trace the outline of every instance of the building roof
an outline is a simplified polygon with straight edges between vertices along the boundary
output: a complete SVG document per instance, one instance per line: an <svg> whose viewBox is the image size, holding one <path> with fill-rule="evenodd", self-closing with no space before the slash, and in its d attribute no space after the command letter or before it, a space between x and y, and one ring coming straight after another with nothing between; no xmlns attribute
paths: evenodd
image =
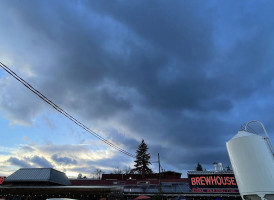
<svg viewBox="0 0 274 200"><path fill-rule="evenodd" d="M172 171L167 171L165 172L157 173L149 174L145 174L145 179L150 180L154 179L157 180L158 180L160 176L161 179L181 179L181 173L176 172ZM102 174L102 180L126 180L130 179L139 180L143 180L142 174Z"/></svg>
<svg viewBox="0 0 274 200"><path fill-rule="evenodd" d="M5 183L10 182L8 183L23 182L44 182L51 183L59 185L71 185L71 184L65 173L61 172L51 168L21 168L9 176L5 179Z"/></svg>

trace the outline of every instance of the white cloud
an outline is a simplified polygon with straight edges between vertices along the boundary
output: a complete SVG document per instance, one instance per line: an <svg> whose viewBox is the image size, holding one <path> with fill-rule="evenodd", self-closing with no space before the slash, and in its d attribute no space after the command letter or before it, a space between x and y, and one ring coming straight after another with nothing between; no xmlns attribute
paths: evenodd
<svg viewBox="0 0 274 200"><path fill-rule="evenodd" d="M0 175L7 175L16 169L23 167L52 167L58 170L65 172L70 176L73 175L77 175L80 173L91 178L96 168L100 168L107 171L112 169L117 166L114 165L118 153L114 150L109 148L99 148L96 150L91 148L94 145L99 146L100 141L96 142L92 141L92 142L85 144L66 144L62 145L50 144L43 145L37 144L27 144L21 145L17 148L11 148L13 149L2 147L1 149L6 152L10 152L8 156L0 152L0 166L6 166L0 168ZM127 165L126 160L123 164ZM109 166L110 162L112 164Z"/></svg>

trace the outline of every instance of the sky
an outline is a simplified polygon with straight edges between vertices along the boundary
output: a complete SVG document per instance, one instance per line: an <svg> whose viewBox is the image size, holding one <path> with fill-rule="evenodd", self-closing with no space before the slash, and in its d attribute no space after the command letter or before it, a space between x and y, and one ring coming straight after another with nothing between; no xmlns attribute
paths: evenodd
<svg viewBox="0 0 274 200"><path fill-rule="evenodd" d="M273 1L235 0L189 0L173 1L155 0L75 1L55 0L41 1L12 1L1 1L0 26L0 61L6 65L52 101L102 137L134 155L143 138L148 146L152 164L150 167L157 173L157 154L160 154L161 164L164 169L180 172L184 178L188 170L194 170L198 162L209 171L213 169L212 162L222 162L224 166L231 166L225 145L247 121L260 120L265 126L271 138L274 131L273 115L274 111L274 24ZM64 172L70 177L76 177L80 173L90 178L94 177L95 169L102 169L106 174L116 169L133 168L134 159L110 147L63 116L26 88L2 69L0 69L0 135L1 139L0 154L0 175L6 176L23 167L51 167ZM260 127L254 127L260 133Z"/></svg>

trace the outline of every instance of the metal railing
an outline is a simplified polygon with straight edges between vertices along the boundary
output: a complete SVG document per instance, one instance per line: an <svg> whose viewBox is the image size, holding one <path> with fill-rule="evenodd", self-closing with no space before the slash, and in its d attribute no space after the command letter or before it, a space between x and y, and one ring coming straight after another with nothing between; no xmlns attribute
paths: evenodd
<svg viewBox="0 0 274 200"><path fill-rule="evenodd" d="M264 132L266 136L266 137L263 138L266 140L266 141L268 145L273 156L274 156L274 149L268 134L264 126L261 122L256 120L253 120L247 123L246 124L244 128L244 130L248 132L248 125L252 123L257 123L261 125Z"/></svg>

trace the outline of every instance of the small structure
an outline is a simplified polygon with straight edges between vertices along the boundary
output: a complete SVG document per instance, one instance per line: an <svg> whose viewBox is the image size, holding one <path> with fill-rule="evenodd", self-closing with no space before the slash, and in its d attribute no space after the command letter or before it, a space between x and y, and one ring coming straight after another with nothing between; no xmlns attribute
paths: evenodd
<svg viewBox="0 0 274 200"><path fill-rule="evenodd" d="M29 200L27 199L40 200L45 200L51 198L62 198L85 199L93 199L98 200L103 198L110 199L114 196L121 196L122 188L115 186L73 186L70 181L64 173L51 168L21 168L6 178L0 186L0 198L8 199Z"/></svg>
<svg viewBox="0 0 274 200"><path fill-rule="evenodd" d="M19 185L34 185L36 186L41 185L46 186L54 185L59 186L57 185L63 186L67 186L71 185L71 184L65 173L56 170L51 168L21 168L6 178L5 179L4 184L7 185L14 185L12 186Z"/></svg>

